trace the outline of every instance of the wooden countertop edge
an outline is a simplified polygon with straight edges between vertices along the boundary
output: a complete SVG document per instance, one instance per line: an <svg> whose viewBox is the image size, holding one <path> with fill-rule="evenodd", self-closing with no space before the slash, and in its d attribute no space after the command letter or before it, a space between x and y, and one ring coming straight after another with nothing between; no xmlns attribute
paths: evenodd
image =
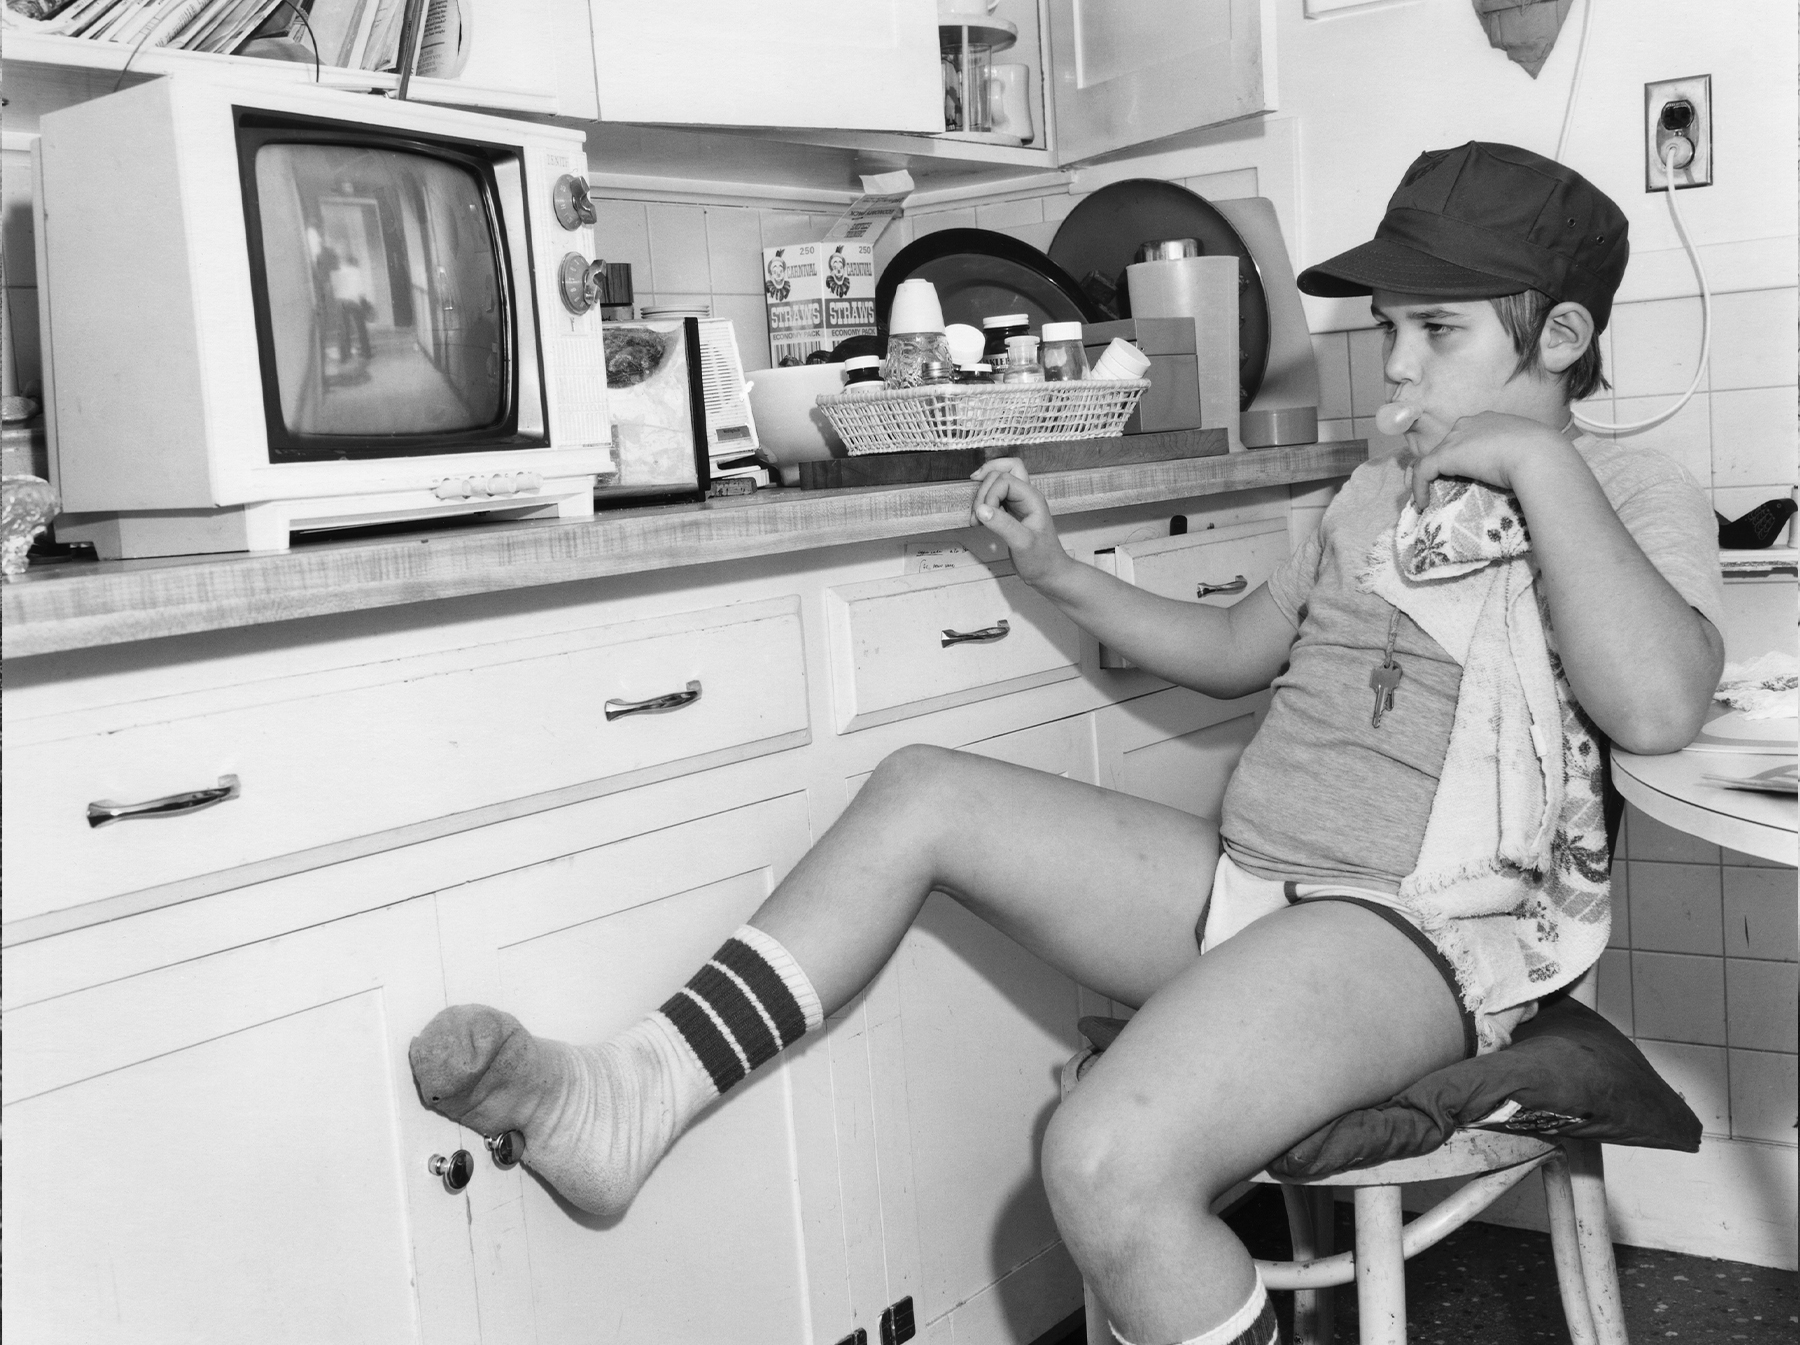
<svg viewBox="0 0 1800 1345"><path fill-rule="evenodd" d="M46 567L8 583L0 593L6 659L511 589L556 584L968 527L969 485L952 482L839 491L761 493L742 499L636 509L569 523L500 523L478 529L308 546L290 552ZM1036 479L1056 512L1065 514L1345 476L1366 458L1366 442L1356 440L1048 474Z"/></svg>

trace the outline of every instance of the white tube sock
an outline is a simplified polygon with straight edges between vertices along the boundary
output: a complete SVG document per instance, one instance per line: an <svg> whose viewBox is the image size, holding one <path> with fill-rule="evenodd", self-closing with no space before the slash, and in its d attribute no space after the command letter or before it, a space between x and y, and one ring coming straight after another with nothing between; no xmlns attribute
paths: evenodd
<svg viewBox="0 0 1800 1345"><path fill-rule="evenodd" d="M1241 1308L1225 1321L1210 1330L1176 1343L1176 1345L1278 1345L1279 1335L1272 1307L1259 1272L1253 1292ZM1120 1345L1134 1345L1114 1327L1111 1332Z"/></svg>

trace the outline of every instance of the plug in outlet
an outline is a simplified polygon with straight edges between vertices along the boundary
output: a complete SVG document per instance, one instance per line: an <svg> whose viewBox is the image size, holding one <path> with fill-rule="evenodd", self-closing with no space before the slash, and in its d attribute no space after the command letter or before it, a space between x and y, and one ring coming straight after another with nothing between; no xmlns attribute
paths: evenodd
<svg viewBox="0 0 1800 1345"><path fill-rule="evenodd" d="M1712 117L1710 74L1648 83L1645 87L1645 115L1646 191L1666 190L1667 180L1663 161L1672 142L1676 146L1674 182L1678 189L1712 184Z"/></svg>

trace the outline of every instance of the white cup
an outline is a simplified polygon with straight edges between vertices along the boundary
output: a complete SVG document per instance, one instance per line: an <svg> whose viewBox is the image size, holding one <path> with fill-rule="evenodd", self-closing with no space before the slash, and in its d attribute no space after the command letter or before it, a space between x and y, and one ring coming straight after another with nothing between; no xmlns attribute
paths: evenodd
<svg viewBox="0 0 1800 1345"><path fill-rule="evenodd" d="M999 64L989 67L989 99L990 129L994 132L1017 137L1022 144L1031 142L1034 135L1030 106L1030 67L1022 64Z"/></svg>
<svg viewBox="0 0 1800 1345"><path fill-rule="evenodd" d="M1122 338L1114 338L1093 367L1090 375L1095 379L1110 380L1142 379L1152 362L1141 350Z"/></svg>
<svg viewBox="0 0 1800 1345"><path fill-rule="evenodd" d="M933 283L923 278L911 278L901 282L896 291L889 314L888 331L893 334L910 333L942 333L945 329L939 297Z"/></svg>
<svg viewBox="0 0 1800 1345"><path fill-rule="evenodd" d="M948 22L953 23L958 20L981 19L992 13L997 7L1000 0L938 0L937 8L940 22Z"/></svg>

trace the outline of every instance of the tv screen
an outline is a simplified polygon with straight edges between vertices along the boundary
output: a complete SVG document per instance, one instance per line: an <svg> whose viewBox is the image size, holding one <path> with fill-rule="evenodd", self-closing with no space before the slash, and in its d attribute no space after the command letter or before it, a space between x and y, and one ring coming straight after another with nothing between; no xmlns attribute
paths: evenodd
<svg viewBox="0 0 1800 1345"><path fill-rule="evenodd" d="M354 134L310 134L303 128L252 128L240 137L272 461L391 456L499 446L514 430L513 318L502 239L495 224L491 175L478 155Z"/></svg>

